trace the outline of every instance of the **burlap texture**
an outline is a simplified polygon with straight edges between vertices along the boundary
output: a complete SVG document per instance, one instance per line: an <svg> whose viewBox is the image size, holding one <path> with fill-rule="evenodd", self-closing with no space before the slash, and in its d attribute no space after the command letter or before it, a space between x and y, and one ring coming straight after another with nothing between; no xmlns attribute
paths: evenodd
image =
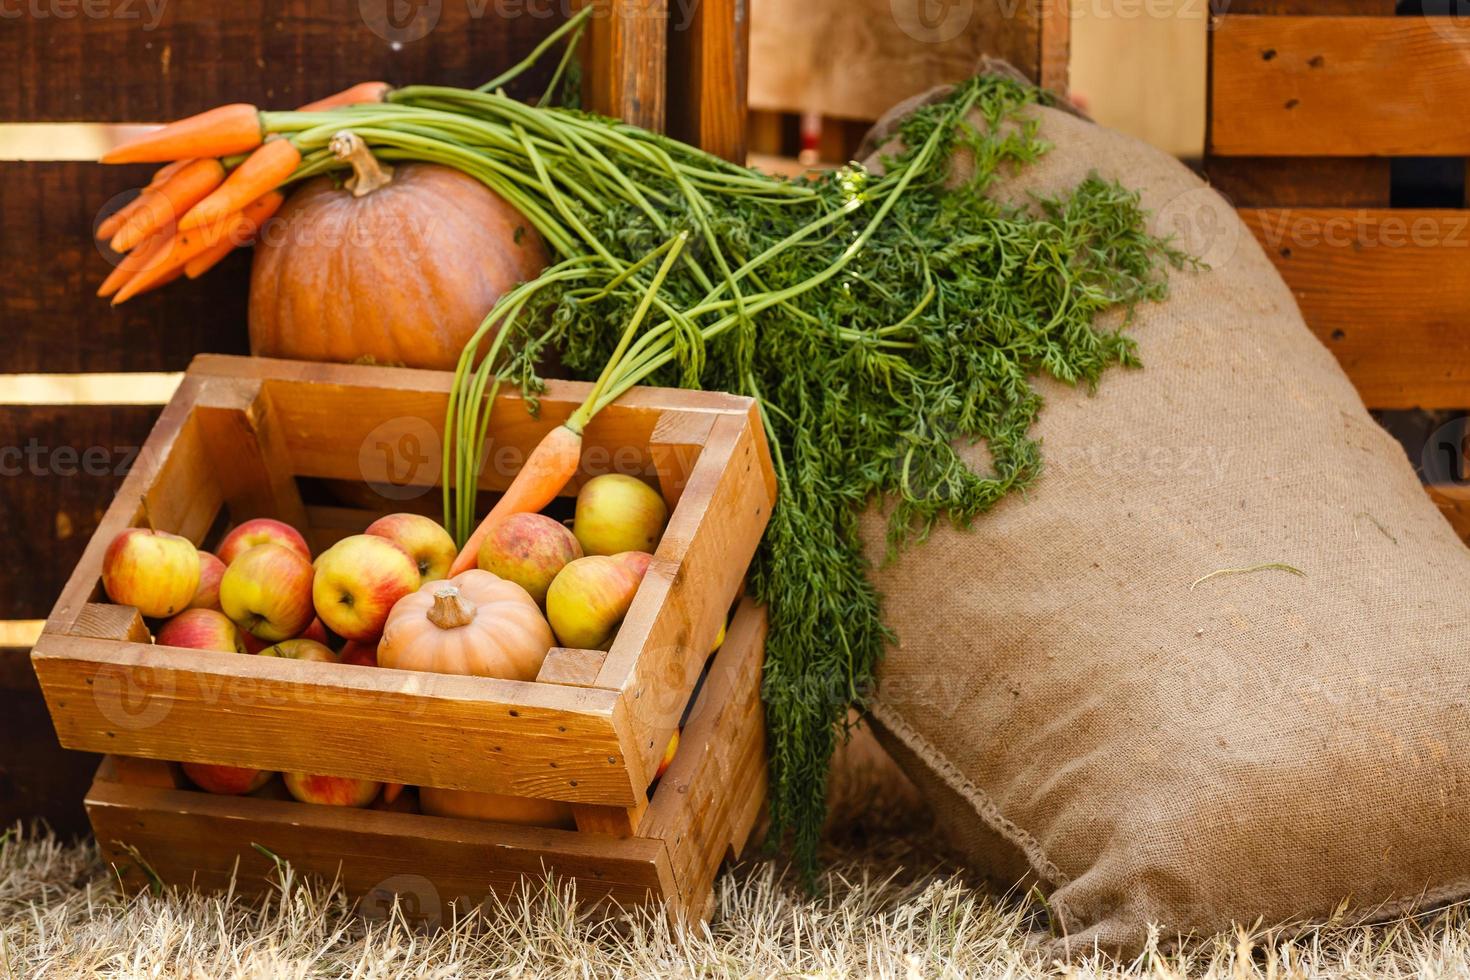
<svg viewBox="0 0 1470 980"><path fill-rule="evenodd" d="M883 516L870 512L865 529L898 645L889 652L873 712L881 736L935 805L954 845L980 870L1005 883L1028 873L1041 882L1069 947L1138 948L1152 922L1168 937L1264 920L1267 925L1325 919L1346 899L1350 915L1374 918L1470 893L1470 554L1426 497L1402 449L1373 422L1341 369L1305 327L1292 296L1228 204L1176 161L1142 143L1057 111L1038 109L1051 152L1001 184L1000 193L1017 200L1071 189L1092 170L1139 190L1158 223L1213 267L1172 273L1169 300L1139 310L1132 326L1145 367L1109 371L1094 395L1042 381L1046 405L1038 425L1047 469L1031 491L1007 499L966 533L947 527L883 566ZM1304 575L1269 569L1196 581L1214 571L1285 562ZM984 469L984 447L974 448L969 462Z"/></svg>

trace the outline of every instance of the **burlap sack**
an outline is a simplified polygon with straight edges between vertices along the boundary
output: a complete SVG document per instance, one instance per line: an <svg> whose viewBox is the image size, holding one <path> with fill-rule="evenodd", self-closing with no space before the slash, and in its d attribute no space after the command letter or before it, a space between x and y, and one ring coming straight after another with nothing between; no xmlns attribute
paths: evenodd
<svg viewBox="0 0 1470 980"><path fill-rule="evenodd" d="M1426 497L1402 449L1372 421L1347 377L1306 328L1289 291L1227 203L1170 156L1062 112L1040 109L1042 135L1056 148L1000 187L1013 200L1071 189L1093 169L1140 191L1159 222L1214 268L1173 273L1169 300L1140 310L1132 327L1145 367L1108 372L1094 396L1049 382L1039 426L1047 469L1029 494L1009 497L967 533L946 527L884 567L882 515L870 513L866 529L889 622L901 638L884 665L873 715L881 736L933 803L955 847L1003 885L1027 877L1043 888L1068 947L1138 948L1153 922L1169 937L1263 921L1268 925L1327 919L1346 899L1350 916L1380 917L1470 893L1470 554ZM1303 574L1274 569L1204 578L1213 571L1285 563ZM984 469L983 446L969 460Z"/></svg>

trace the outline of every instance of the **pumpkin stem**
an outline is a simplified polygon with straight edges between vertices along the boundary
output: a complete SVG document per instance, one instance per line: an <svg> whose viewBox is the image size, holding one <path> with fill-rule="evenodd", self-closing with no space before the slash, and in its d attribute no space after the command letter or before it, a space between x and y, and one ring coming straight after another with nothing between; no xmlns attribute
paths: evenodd
<svg viewBox="0 0 1470 980"><path fill-rule="evenodd" d="M374 157L361 137L349 130L342 130L334 135L328 146L336 158L350 163L355 174L345 182L345 186L357 197L362 197L390 183L393 178L393 168L380 162Z"/></svg>
<svg viewBox="0 0 1470 980"><path fill-rule="evenodd" d="M461 595L457 586L446 585L434 591L434 604L425 616L436 627L447 630L462 627L471 623L474 618L474 609Z"/></svg>

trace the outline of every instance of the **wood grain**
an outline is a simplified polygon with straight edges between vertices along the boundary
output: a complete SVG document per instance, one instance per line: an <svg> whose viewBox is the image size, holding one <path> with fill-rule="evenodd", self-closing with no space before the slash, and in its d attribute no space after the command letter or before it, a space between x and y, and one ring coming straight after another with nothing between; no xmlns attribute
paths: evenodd
<svg viewBox="0 0 1470 980"><path fill-rule="evenodd" d="M99 760L95 754L63 750L57 742L42 693L31 666L28 649L0 648L0 826L10 827L17 821L43 820L63 837L83 836L89 829L81 801Z"/></svg>
<svg viewBox="0 0 1470 980"><path fill-rule="evenodd" d="M656 553L599 676L598 686L622 690L636 751L642 754L643 772L650 778L677 724L727 611L739 592L747 568L767 524L776 497L775 483L762 464L768 458L758 432L746 417L727 416L717 420L704 451L692 473L680 507L672 515Z"/></svg>
<svg viewBox="0 0 1470 980"><path fill-rule="evenodd" d="M1337 357L1371 408L1461 408L1470 389L1470 338L1464 311L1470 308L1470 212L1451 210L1247 209L1240 213L1292 290L1311 329Z"/></svg>
<svg viewBox="0 0 1470 980"><path fill-rule="evenodd" d="M631 906L662 897L667 886L667 853L661 841L584 836L570 831L510 826L373 810L357 810L251 797L225 797L196 792L109 782L98 778L87 796L87 809L105 858L118 867L133 890L147 886L148 876L138 859L167 883L222 891L232 886L248 894L268 890L274 864L255 844L289 863L297 873L339 879L348 895L387 907L397 892L410 914L417 911L432 921L450 915L450 902L463 898L462 907L475 909L492 894L503 897L548 875L576 879L578 897L594 905L600 898Z"/></svg>
<svg viewBox="0 0 1470 980"><path fill-rule="evenodd" d="M45 618L135 458L160 410L154 406L0 406L0 538L7 542L7 560L0 568L0 619Z"/></svg>
<svg viewBox="0 0 1470 980"><path fill-rule="evenodd" d="M666 25L669 12L667 0L578 0L577 7L590 3L595 9L583 55L583 103L585 108L655 131L664 131L666 119L667 40Z"/></svg>
<svg viewBox="0 0 1470 980"><path fill-rule="evenodd" d="M1251 156L1305 156L1470 155L1470 132L1451 94L1462 86L1470 53L1470 24L1459 18L1393 17L1253 16L1232 14L1218 19L1211 37L1210 125L1207 152L1214 155Z"/></svg>
<svg viewBox="0 0 1470 980"><path fill-rule="evenodd" d="M94 295L98 284L111 270L110 251L91 240L94 223L132 197L152 169L147 167L106 167L90 163L0 162L0 267L7 271L0 292L0 321L6 325L6 343L0 355L0 372L182 371L198 351L245 353L249 350L245 322L250 256L245 249L197 281L181 280L115 308ZM19 27L7 20L0 34L0 49ZM0 100L15 95L15 84L0 93Z"/></svg>
<svg viewBox="0 0 1470 980"><path fill-rule="evenodd" d="M279 771L310 772L609 805L631 806L643 795L643 786L632 786L613 718L618 696L612 692L541 684L254 657L45 634L31 655L64 747L160 759L240 765Z"/></svg>
<svg viewBox="0 0 1470 980"><path fill-rule="evenodd" d="M1391 167L1387 158L1349 157L1214 157L1205 160L1205 168L1210 184L1237 207L1389 207Z"/></svg>
<svg viewBox="0 0 1470 980"><path fill-rule="evenodd" d="M975 73L984 54L1002 58L1032 78L1052 86L1065 81L1059 55L1065 49L1058 32L1067 30L1065 15L1047 15L1043 8L1057 8L1061 4L991 3L928 5L922 0L751 0L750 107L762 110L810 112L851 119L872 120L903 99L938 85L955 82Z"/></svg>
<svg viewBox="0 0 1470 980"><path fill-rule="evenodd" d="M309 527L307 515L290 463L280 422L261 381L221 380L203 385L194 412L206 452L221 485L221 492L235 524L256 517L274 518L297 528Z"/></svg>
<svg viewBox="0 0 1470 980"><path fill-rule="evenodd" d="M543 0L514 4L440 2L395 6L383 0L324 5L303 0L192 0L188 3L125 3L116 0L92 6L105 16L89 15L72 6L75 16L9 17L0 38L0 61L12 67L9 83L0 94L0 118L9 121L73 121L163 122L228 102L246 102L270 108L290 108L372 78L395 84L430 83L473 87L515 63L565 18L565 6ZM538 96L556 60L550 59L511 86L512 95Z"/></svg>
<svg viewBox="0 0 1470 980"><path fill-rule="evenodd" d="M744 164L746 155L747 91L749 44L748 0L700 0L696 3L671 4L668 29L668 134L728 160Z"/></svg>
<svg viewBox="0 0 1470 980"><path fill-rule="evenodd" d="M1425 488L1431 499L1460 537L1470 543L1470 494L1465 487L1443 487L1431 485Z"/></svg>

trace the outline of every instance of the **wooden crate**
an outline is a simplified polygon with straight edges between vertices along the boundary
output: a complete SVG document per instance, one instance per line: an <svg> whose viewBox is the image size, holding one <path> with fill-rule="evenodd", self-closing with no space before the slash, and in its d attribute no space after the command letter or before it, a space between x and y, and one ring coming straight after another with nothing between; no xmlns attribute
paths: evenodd
<svg viewBox="0 0 1470 980"><path fill-rule="evenodd" d="M161 122L230 101L285 108L365 80L474 86L522 59L578 6L535 0L523 5L352 3L324 5L253 0L192 0L187 4L112 4L71 17L18 8L0 33L0 54L17 81L0 96L0 123L48 152L7 159L0 139L0 314L8 332L0 361L0 475L5 499L0 524L12 560L0 567L0 802L0 825L41 815L66 832L85 825L80 803L97 760L92 756L58 750L32 679L27 655L46 615L183 370L197 352L245 353L249 255L237 253L199 282L182 282L114 309L92 293L110 267L89 233L103 206L116 205L148 179L149 166L105 167L92 162L102 147L66 146L44 125L77 124L91 132L109 124ZM638 0L600 8L591 25L583 68L585 106L693 142L730 159L744 159L745 6L733 0L705 0L694 10L673 10L665 0ZM82 400L71 394L34 396L29 382L86 374L100 391ZM534 98L545 88L555 57L509 86L516 97ZM78 467L77 458L91 452L94 463Z"/></svg>
<svg viewBox="0 0 1470 980"><path fill-rule="evenodd" d="M658 900L678 918L709 918L715 875L722 861L741 852L764 806L766 772L759 681L765 630L764 612L748 599L741 603L688 715L676 760L654 787L637 830L628 835L504 825L423 815L413 811L411 789L390 809L357 810L297 803L272 784L248 797L220 797L189 789L174 764L108 756L101 765L85 803L100 846L127 889L140 889L154 882L251 892L269 889L275 858L288 862L295 871L338 881L369 915L387 910L396 898L407 916L433 926L456 910L461 913L549 875L575 882L579 902L625 907Z"/></svg>
<svg viewBox="0 0 1470 980"><path fill-rule="evenodd" d="M1233 201L1294 292L1310 327L1340 361L1371 409L1461 409L1470 386L1470 337L1465 313L1470 304L1470 212L1463 197L1432 208L1395 207L1392 192L1394 157L1452 157L1461 169L1470 153L1470 134L1457 98L1470 81L1470 21L1452 16L1395 15L1395 0L1217 0L1209 38L1210 73L1206 168L1213 184Z"/></svg>
<svg viewBox="0 0 1470 980"><path fill-rule="evenodd" d="M134 608L102 602L100 574L104 549L120 530L144 520L207 545L237 522L270 516L301 527L318 549L424 494L437 495L438 449L451 379L449 373L204 355L195 360L91 540L33 650L32 660L62 746L135 758L239 765L275 771L306 772L566 801L582 832L633 837L673 826L667 808L650 808L647 791L665 747L687 705L768 520L775 493L774 474L753 400L715 393L638 388L598 415L585 431L582 467L565 493L599 472L627 472L655 479L671 508L669 523L623 625L608 652L553 648L534 683L222 654L149 645L149 628ZM569 415L590 389L585 383L550 382L534 418L518 393L501 394L492 415L489 460L478 486L487 493L502 490L543 435ZM301 489L328 481L355 487L365 481L376 490L351 505L316 506Z"/></svg>

